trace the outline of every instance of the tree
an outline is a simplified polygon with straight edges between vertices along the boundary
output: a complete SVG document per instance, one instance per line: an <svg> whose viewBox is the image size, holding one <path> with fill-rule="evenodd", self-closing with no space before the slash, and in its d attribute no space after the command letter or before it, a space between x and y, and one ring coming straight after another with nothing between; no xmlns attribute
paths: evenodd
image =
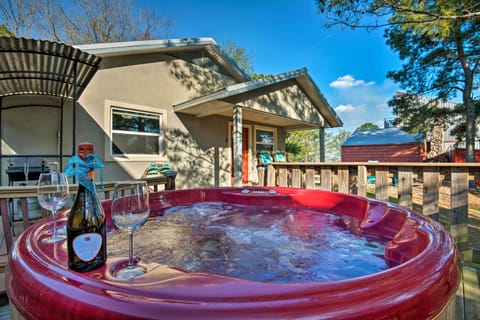
<svg viewBox="0 0 480 320"><path fill-rule="evenodd" d="M397 52L404 63L400 70L390 72L386 75L409 93L390 100L390 104L401 118L405 128L412 132L426 132L432 130L434 124L444 123L461 112L465 120L466 162L474 162L477 110L479 98L473 95L479 89L480 39L480 2L471 0L417 0L412 1L390 0L317 0L319 10L332 19L331 25L339 24L350 27L376 28L381 27L385 28L385 36L390 47ZM457 95L462 96L462 108L447 109L442 107L442 102ZM425 103L419 104L419 97L429 96L431 99L424 99Z"/></svg>
<svg viewBox="0 0 480 320"><path fill-rule="evenodd" d="M347 130L341 130L337 133L327 132L325 139L325 146L326 150L325 154L325 160L328 162L336 162L341 161L341 146L350 135L351 133Z"/></svg>
<svg viewBox="0 0 480 320"><path fill-rule="evenodd" d="M286 138L286 144L290 147L294 145L296 146L296 153L289 154L289 161L318 161L319 157L319 129L308 129L306 130L302 130L288 131Z"/></svg>
<svg viewBox="0 0 480 320"><path fill-rule="evenodd" d="M221 43L222 48L233 60L246 74L251 75L254 73L254 68L252 62L251 63L252 56L248 54L244 48L239 46L233 41L228 40Z"/></svg>
<svg viewBox="0 0 480 320"><path fill-rule="evenodd" d="M370 122L367 122L358 127L355 131L363 131L375 129L379 129L379 126L375 124Z"/></svg>
<svg viewBox="0 0 480 320"><path fill-rule="evenodd" d="M52 0L0 0L0 17L4 23L15 35L29 38L36 37L48 40L58 41L70 44L97 43L138 40L145 40L165 37L172 23L169 19L165 19L157 14L154 9L138 9L137 0L74 0L70 1Z"/></svg>

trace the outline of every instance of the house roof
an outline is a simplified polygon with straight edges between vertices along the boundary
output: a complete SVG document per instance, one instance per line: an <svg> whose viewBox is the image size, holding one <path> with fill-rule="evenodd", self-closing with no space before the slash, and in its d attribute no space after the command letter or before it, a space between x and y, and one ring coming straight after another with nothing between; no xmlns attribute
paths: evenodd
<svg viewBox="0 0 480 320"><path fill-rule="evenodd" d="M95 73L101 60L99 57L84 52L71 46L60 43L47 41L12 37L0 37L0 96L26 95L47 95L75 99L80 96Z"/></svg>
<svg viewBox="0 0 480 320"><path fill-rule="evenodd" d="M74 46L83 51L103 57L111 57L123 55L131 55L151 53L171 53L183 51L205 49L212 58L230 73L230 75L238 81L247 81L251 78L241 69L237 65L221 47L217 44L213 38L194 38L172 39L122 42L110 43L100 43Z"/></svg>
<svg viewBox="0 0 480 320"><path fill-rule="evenodd" d="M401 144L418 143L422 142L422 134L411 134L404 131L399 128L395 127L393 128L376 129L361 131L356 131L351 134L345 141L342 145L342 147L349 146L374 145Z"/></svg>
<svg viewBox="0 0 480 320"><path fill-rule="evenodd" d="M242 70L238 66L220 46L211 38L187 38L179 39L140 41L79 45L77 48L103 58L119 56L155 53L163 53L173 55L179 55L186 52L203 49L231 76L240 83L228 86L218 91L173 106L175 111L194 115L200 117L216 114L228 116L232 114L233 106L237 103L279 90L288 85L297 84L309 99L317 110L317 114L322 116L326 123L321 125L328 127L339 127L343 125L342 121L331 107L310 76L305 68L280 74L266 79L254 80ZM311 122L292 119L268 110L260 118L269 123L292 128L306 128L319 126ZM244 115L245 119L254 119L258 121L258 111L246 109Z"/></svg>
<svg viewBox="0 0 480 320"><path fill-rule="evenodd" d="M306 68L296 70L279 74L272 77L258 80L253 80L228 86L218 91L175 105L173 109L177 112L183 112L193 114L197 116L204 116L212 114L220 114L225 111L231 112L232 106L247 99L253 99L261 95L277 90L282 87L282 84L286 86L293 83L297 84L308 97L326 121L328 127L339 127L344 124L327 101L314 82L309 75Z"/></svg>

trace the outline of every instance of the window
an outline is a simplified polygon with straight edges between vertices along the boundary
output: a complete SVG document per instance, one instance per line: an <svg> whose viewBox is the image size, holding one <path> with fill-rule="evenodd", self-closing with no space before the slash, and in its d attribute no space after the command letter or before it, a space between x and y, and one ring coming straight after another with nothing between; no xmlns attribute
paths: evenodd
<svg viewBox="0 0 480 320"><path fill-rule="evenodd" d="M264 151L273 152L275 149L275 132L276 131L267 129L261 128L263 129L256 129L255 131L256 143L256 152Z"/></svg>
<svg viewBox="0 0 480 320"><path fill-rule="evenodd" d="M112 134L111 151L112 155L158 155L160 152L161 131L162 115L154 113L132 110L122 109L114 107L111 109L112 129Z"/></svg>

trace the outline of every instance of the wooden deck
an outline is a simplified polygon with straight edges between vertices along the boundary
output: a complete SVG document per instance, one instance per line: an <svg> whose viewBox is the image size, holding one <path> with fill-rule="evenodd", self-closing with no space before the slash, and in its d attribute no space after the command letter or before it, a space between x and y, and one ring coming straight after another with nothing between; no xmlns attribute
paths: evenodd
<svg viewBox="0 0 480 320"><path fill-rule="evenodd" d="M472 267L463 267L462 274L462 281L457 292L456 298L455 313L455 320L480 320L480 287L479 283L480 275L480 270Z"/></svg>

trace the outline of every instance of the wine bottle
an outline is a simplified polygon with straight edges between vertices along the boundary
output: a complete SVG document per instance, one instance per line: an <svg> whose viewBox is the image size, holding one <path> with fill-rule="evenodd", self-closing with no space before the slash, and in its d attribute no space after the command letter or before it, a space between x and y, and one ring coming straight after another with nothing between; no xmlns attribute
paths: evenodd
<svg viewBox="0 0 480 320"><path fill-rule="evenodd" d="M94 168L102 168L103 164L99 158L94 154L94 148L92 143L82 143L78 145L78 157L72 157L66 170L71 175L77 175L79 179L78 191L67 220L67 236L68 264L70 269L79 272L87 272L98 268L105 264L107 258L105 214L96 192L96 186L93 181L93 174Z"/></svg>

